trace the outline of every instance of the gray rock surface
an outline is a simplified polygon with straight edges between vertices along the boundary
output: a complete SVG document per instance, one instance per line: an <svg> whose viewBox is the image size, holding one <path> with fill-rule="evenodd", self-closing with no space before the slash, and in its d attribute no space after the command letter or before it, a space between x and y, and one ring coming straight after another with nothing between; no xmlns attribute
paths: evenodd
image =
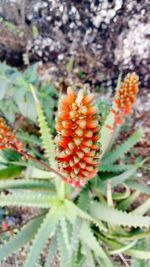
<svg viewBox="0 0 150 267"><path fill-rule="evenodd" d="M60 0L41 0L37 1L31 0L0 0L0 13L5 19L25 28L30 28L36 26L38 30L38 35L36 38L30 37L24 44L24 49L28 54L31 61L55 62L56 65L61 59L65 63L71 55L76 58L83 57L82 65L87 64L91 68L91 62L86 62L87 57L92 58L95 62L90 70L94 73L94 67L96 72L100 71L102 75L98 80L98 86L105 85L110 86L109 82L111 79L111 86L115 86L117 75L122 71L124 75L129 71L136 71L140 76L141 81L144 86L150 86L150 0L108 0L100 0L86 1L74 0L70 1ZM84 55L88 53L88 56Z"/></svg>

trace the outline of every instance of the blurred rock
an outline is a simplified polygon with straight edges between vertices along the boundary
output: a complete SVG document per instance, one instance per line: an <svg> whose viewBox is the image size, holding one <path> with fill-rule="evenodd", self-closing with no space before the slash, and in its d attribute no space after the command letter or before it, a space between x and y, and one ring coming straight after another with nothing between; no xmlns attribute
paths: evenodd
<svg viewBox="0 0 150 267"><path fill-rule="evenodd" d="M140 76L142 86L150 86L150 39L150 5L149 0L108 0L99 0L87 1L77 0L63 1L41 0L37 1L31 0L0 0L0 12L5 19L13 22L16 26L20 25L26 29L33 26L37 27L38 32L37 37L29 35L24 44L24 50L28 55L31 62L40 61L53 63L60 68L60 62L65 65L70 57L74 56L75 62L75 67L82 69L85 73L89 82L94 86L102 86L113 89L116 85L117 76L122 71L124 76L128 71L136 71ZM98 76L99 71L102 75Z"/></svg>

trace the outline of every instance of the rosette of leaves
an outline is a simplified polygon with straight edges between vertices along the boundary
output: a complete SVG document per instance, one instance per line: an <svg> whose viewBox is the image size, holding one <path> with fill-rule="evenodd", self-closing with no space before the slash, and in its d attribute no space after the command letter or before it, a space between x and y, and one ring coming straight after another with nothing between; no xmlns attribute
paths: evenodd
<svg viewBox="0 0 150 267"><path fill-rule="evenodd" d="M66 184L54 173L37 168L37 165L32 165L29 160L27 168L20 157L17 162L23 167L18 174L5 177L4 170L9 167L18 166L14 160L8 161L2 157L3 163L3 176L0 182L0 190L7 189L8 194L2 191L0 197L0 206L39 208L39 214L34 217L23 225L10 241L5 243L0 246L0 261L2 262L10 255L28 243L28 251L23 267L34 267L40 260L40 256L44 248L47 247L47 252L44 267L53 266L54 261L58 261L58 266L73 267L88 266L92 267L99 266L117 266L112 257L116 255L125 260L123 255L131 256L136 259L146 260L150 260L150 252L139 249L137 245L139 241L149 236L150 219L148 215L144 216L150 207L150 203L149 199L140 206L133 210L129 211L128 209L141 192L150 193L148 188L142 184L135 178L137 169L142 163L130 165L118 165L116 162L128 152L139 140L143 134L143 130L138 130L123 144L112 150L112 141L103 157L97 177L89 182L80 192L73 189L70 185ZM36 98L36 104L42 144L45 150L45 154L51 166L56 168L55 155L55 147L52 136L39 101ZM101 131L101 144L103 149L105 143L111 133L106 126L113 119L110 113ZM125 189L123 193L115 193L112 189L122 183Z"/></svg>

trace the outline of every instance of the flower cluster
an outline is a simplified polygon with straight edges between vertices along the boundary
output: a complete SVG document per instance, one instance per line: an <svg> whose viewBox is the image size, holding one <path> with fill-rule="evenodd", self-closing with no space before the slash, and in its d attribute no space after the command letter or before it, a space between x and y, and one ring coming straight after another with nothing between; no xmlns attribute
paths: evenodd
<svg viewBox="0 0 150 267"><path fill-rule="evenodd" d="M59 104L58 115L56 123L56 127L58 134L56 137L55 141L57 145L57 158L59 170L63 173L65 177L65 181L71 184L75 187L84 185L87 180L92 178L96 175L97 167L99 160L100 146L98 141L100 138L99 130L100 131L99 121L97 112L97 108L93 104L93 94L87 94L80 91L76 93L70 88L68 88L67 95L63 97Z"/></svg>
<svg viewBox="0 0 150 267"><path fill-rule="evenodd" d="M116 126L122 124L124 121L124 117L128 115L131 111L137 95L139 84L139 77L134 73L130 73L132 74L127 74L127 75L124 80L124 81L121 85L117 91L114 102L116 107L115 109L112 109L113 114L114 112L115 121L114 126Z"/></svg>
<svg viewBox="0 0 150 267"><path fill-rule="evenodd" d="M22 150L23 145L16 137L15 133L13 132L12 131L6 124L4 119L2 118L0 118L0 149L4 149L11 148L17 150L18 152Z"/></svg>

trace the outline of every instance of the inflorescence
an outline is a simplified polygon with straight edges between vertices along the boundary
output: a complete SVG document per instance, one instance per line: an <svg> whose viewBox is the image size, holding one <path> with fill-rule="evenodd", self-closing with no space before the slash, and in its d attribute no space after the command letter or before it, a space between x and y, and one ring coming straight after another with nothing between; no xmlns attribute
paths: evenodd
<svg viewBox="0 0 150 267"><path fill-rule="evenodd" d="M16 134L12 131L8 125L6 125L6 123L4 119L2 118L0 118L0 149L4 149L11 148L19 152L22 150L23 146L23 145L20 140L19 141L16 137Z"/></svg>
<svg viewBox="0 0 150 267"><path fill-rule="evenodd" d="M132 109L138 92L139 82L139 77L134 73L130 73L132 74L127 74L127 75L124 80L120 87L118 89L116 93L115 100L114 98L115 110L113 107L112 111L114 114L115 118L114 127L115 127L124 123L124 118L130 113Z"/></svg>
<svg viewBox="0 0 150 267"><path fill-rule="evenodd" d="M58 134L55 140L57 147L56 155L58 163L59 170L63 173L66 178L65 181L71 184L75 187L84 185L87 180L92 178L96 175L98 162L99 162L100 146L99 142L100 136L99 115L98 117L97 108L93 104L94 94L87 94L80 91L76 93L70 88L68 88L67 95L62 98L59 105L56 127Z"/></svg>

